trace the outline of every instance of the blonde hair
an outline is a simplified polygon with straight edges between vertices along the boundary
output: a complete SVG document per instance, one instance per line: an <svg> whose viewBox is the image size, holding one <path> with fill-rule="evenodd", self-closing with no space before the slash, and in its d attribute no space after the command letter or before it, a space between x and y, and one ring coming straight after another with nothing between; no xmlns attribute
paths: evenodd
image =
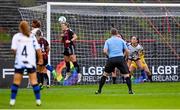
<svg viewBox="0 0 180 110"><path fill-rule="evenodd" d="M67 28L71 27L70 26L70 24L66 22L61 24L63 24L68 27Z"/></svg>
<svg viewBox="0 0 180 110"><path fill-rule="evenodd" d="M26 21L21 21L19 25L19 28L20 32L21 32L25 35L29 37L30 35L30 31L31 33L29 23Z"/></svg>

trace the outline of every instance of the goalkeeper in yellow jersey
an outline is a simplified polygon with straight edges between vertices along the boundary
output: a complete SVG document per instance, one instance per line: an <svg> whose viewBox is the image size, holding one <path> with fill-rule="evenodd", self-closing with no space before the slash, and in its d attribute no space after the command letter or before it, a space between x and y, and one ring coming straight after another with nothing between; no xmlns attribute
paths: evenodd
<svg viewBox="0 0 180 110"><path fill-rule="evenodd" d="M149 81L152 82L152 75L145 61L144 56L143 47L139 44L139 40L136 36L132 36L131 38L131 42L132 43L128 44L128 48L130 52L128 59L128 64L129 70L131 73L132 75L134 71L135 70L139 68L141 71L141 75L143 80L146 81L146 74L147 74Z"/></svg>

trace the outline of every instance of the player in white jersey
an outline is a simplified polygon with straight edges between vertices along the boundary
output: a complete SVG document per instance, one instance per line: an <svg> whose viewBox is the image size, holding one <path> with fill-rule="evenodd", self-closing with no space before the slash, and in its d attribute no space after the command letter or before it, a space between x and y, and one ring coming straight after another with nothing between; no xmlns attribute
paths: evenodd
<svg viewBox="0 0 180 110"><path fill-rule="evenodd" d="M128 48L130 53L128 59L128 65L130 73L133 74L134 70L138 68L141 70L141 75L143 78L143 80L146 80L145 72L146 74L147 72L148 78L151 82L152 80L151 76L152 76L146 63L145 64L144 56L143 47L139 44L139 40L136 36L132 36L131 39L131 43L128 44Z"/></svg>
<svg viewBox="0 0 180 110"><path fill-rule="evenodd" d="M45 67L45 65L37 65L37 73L38 83L41 89L43 89L44 76L46 75L47 77L47 71ZM37 33L39 33L40 30L40 35L43 36L43 32L41 30L41 22L39 20L35 19L32 21L32 25L31 23L32 28L31 33L35 35L37 39L39 36Z"/></svg>
<svg viewBox="0 0 180 110"><path fill-rule="evenodd" d="M138 67L142 69L142 67L139 61L140 57L140 52L143 51L143 47L139 44L139 41L137 37L133 36L131 38L131 42L132 43L128 44L129 53L128 60L128 66L130 66L131 62L134 61L137 63Z"/></svg>
<svg viewBox="0 0 180 110"><path fill-rule="evenodd" d="M36 67L36 52L35 50L39 49L39 44L38 46L37 41L34 35L32 34L31 33L29 37L27 37L22 33L19 33L15 34L12 41L12 46L10 47L14 50L16 50L15 66L16 69L27 68L32 68Z"/></svg>
<svg viewBox="0 0 180 110"><path fill-rule="evenodd" d="M42 37L43 35L43 34L40 28L41 26L41 22L38 20L34 19L32 22L32 29L31 33L35 35L36 36L37 31L40 30L41 32Z"/></svg>
<svg viewBox="0 0 180 110"><path fill-rule="evenodd" d="M135 46L131 44L128 46L128 48L130 51L130 53L128 59L133 60L131 61L135 61L139 60L140 57L139 54L140 51L143 51L143 47L139 44L138 44Z"/></svg>
<svg viewBox="0 0 180 110"><path fill-rule="evenodd" d="M36 73L36 52L37 52L39 60L38 64L40 64L40 66L43 62L41 53L39 45L36 38L35 37L30 31L30 27L27 21L21 21L19 26L19 30L20 32L14 35L12 41L11 49L12 49L15 55L15 66L14 64L15 71L13 83L11 87L11 97L10 104L11 106L15 105L16 96L17 94L18 88L22 80L22 77L25 70L26 70L29 76L30 81L33 88L36 99L36 103L37 105L41 105L40 94L40 89L37 82Z"/></svg>

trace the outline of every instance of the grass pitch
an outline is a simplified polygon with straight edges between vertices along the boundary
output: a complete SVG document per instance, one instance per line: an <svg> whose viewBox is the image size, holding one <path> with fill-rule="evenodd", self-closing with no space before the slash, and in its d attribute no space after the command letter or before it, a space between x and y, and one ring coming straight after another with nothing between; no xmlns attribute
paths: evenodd
<svg viewBox="0 0 180 110"><path fill-rule="evenodd" d="M16 102L16 105L12 107L9 106L10 90L11 89L0 89L0 109L180 109L180 82L175 82L177 83L151 83L133 84L133 88L135 92L135 94L133 95L129 95L128 93L126 84L117 84L113 85L107 84L104 86L102 94L96 95L93 93L97 90L98 86L99 85L87 85L65 86L56 86L49 88L50 89L45 88L41 91L42 101L42 105L38 107L38 106L35 105L35 98L32 89L20 89L18 90L18 94Z"/></svg>

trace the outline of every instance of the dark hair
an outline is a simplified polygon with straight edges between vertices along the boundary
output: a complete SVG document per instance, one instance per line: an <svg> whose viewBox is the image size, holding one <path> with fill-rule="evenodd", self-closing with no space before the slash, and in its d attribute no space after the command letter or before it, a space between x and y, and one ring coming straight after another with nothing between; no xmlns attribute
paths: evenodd
<svg viewBox="0 0 180 110"><path fill-rule="evenodd" d="M34 19L32 22L32 27L35 28L40 28L41 26L41 22L38 20Z"/></svg>
<svg viewBox="0 0 180 110"><path fill-rule="evenodd" d="M123 40L124 40L124 36L121 34L119 34Z"/></svg>
<svg viewBox="0 0 180 110"><path fill-rule="evenodd" d="M116 28L112 28L111 31L112 36L113 35L117 35L118 34L118 30Z"/></svg>
<svg viewBox="0 0 180 110"><path fill-rule="evenodd" d="M139 43L139 38L136 36L131 36L131 38L132 40L132 37L136 37L137 43Z"/></svg>
<svg viewBox="0 0 180 110"><path fill-rule="evenodd" d="M39 30L37 30L36 35L36 37L42 36L42 32Z"/></svg>
<svg viewBox="0 0 180 110"><path fill-rule="evenodd" d="M28 22L26 21L21 21L19 25L19 28L20 32L29 37L30 35L30 27Z"/></svg>

